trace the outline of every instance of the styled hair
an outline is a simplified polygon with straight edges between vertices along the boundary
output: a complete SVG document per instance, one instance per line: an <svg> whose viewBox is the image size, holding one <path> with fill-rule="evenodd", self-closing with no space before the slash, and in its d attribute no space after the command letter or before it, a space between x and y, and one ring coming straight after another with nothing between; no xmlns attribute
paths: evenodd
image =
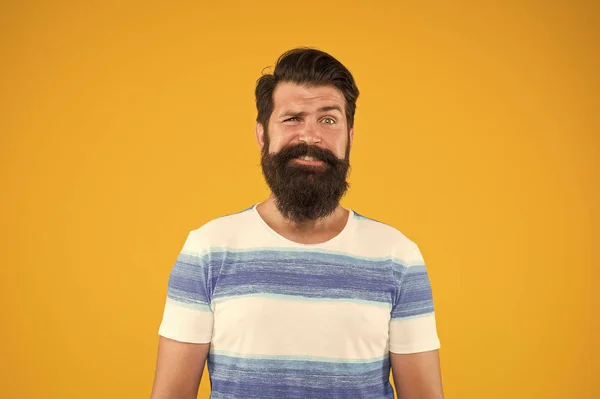
<svg viewBox="0 0 600 399"><path fill-rule="evenodd" d="M267 130L268 122L274 107L273 94L278 84L282 82L289 82L301 85L314 86L331 86L337 89L344 95L347 124L349 129L354 126L354 118L359 91L351 73L342 63L327 53L313 48L302 47L289 50L281 55L277 61L272 74L263 74L257 81L255 92L257 111L257 121Z"/></svg>

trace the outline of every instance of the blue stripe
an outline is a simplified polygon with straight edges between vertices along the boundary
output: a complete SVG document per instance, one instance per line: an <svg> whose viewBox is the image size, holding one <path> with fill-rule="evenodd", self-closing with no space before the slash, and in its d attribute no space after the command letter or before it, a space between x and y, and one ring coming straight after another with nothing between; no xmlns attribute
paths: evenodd
<svg viewBox="0 0 600 399"><path fill-rule="evenodd" d="M185 253L180 253L171 271L169 279L167 296L171 299L185 304L194 305L210 306L210 299L213 288L209 283L214 280L213 273L219 273L219 269L218 265L209 265L207 261L210 257L206 256L199 257L190 255Z"/></svg>
<svg viewBox="0 0 600 399"><path fill-rule="evenodd" d="M376 360L344 359L331 359L330 361L316 360L312 357L274 356L247 355L246 357L225 355L211 351L209 355L210 361L215 365L222 367L236 368L242 370L268 370L276 373L282 371L286 372L315 373L327 375L354 375L358 376L374 372L379 373L383 372L388 374L390 365L389 357L382 357Z"/></svg>
<svg viewBox="0 0 600 399"><path fill-rule="evenodd" d="M211 378L211 384L212 392L210 398L215 399L308 399L383 399L394 399L394 392L389 380L387 380L376 385L352 388L348 387L342 387L334 389L311 387L305 387L285 385L287 380L272 384L259 382L245 383L225 381L214 378ZM310 376L307 381L309 384L313 377Z"/></svg>
<svg viewBox="0 0 600 399"><path fill-rule="evenodd" d="M261 293L267 293L273 295L288 295L309 298L348 299L386 303L390 303L395 290L390 261L368 261L355 259L349 256L329 255L321 253L277 251L254 251L250 252L223 252L211 253L210 264L220 265L220 275L215 275L211 285L218 288L213 292L213 299Z"/></svg>
<svg viewBox="0 0 600 399"><path fill-rule="evenodd" d="M400 290L396 299L396 305L393 307L391 315L392 319L401 318L405 318L428 314L433 312L433 303L432 292L428 275L424 267L412 267L405 269L401 277Z"/></svg>
<svg viewBox="0 0 600 399"><path fill-rule="evenodd" d="M202 257L181 253L174 266L169 280L168 297L181 303L209 308L213 300L223 300L234 297L263 295L270 296L285 296L298 300L345 300L392 307L392 318L412 317L433 312L433 305L430 283L425 265L407 267L390 259L368 260L351 256L311 251L270 250L266 251L212 251Z"/></svg>
<svg viewBox="0 0 600 399"><path fill-rule="evenodd" d="M210 354L208 361L209 374L214 397L277 399L284 398L297 399L312 398L363 398L367 399L393 398L393 393L389 383L390 369L389 357L376 362L368 363L339 363L283 360L254 360Z"/></svg>

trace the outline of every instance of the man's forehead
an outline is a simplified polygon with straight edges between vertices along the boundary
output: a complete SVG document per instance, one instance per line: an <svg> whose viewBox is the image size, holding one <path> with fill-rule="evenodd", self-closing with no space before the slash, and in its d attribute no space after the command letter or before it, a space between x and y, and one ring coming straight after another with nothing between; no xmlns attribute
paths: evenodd
<svg viewBox="0 0 600 399"><path fill-rule="evenodd" d="M324 105L340 105L342 109L345 102L343 94L336 88L332 86L314 86L300 85L293 83L285 82L278 85L273 93L273 97L275 108L306 105L307 106L314 105L320 107Z"/></svg>

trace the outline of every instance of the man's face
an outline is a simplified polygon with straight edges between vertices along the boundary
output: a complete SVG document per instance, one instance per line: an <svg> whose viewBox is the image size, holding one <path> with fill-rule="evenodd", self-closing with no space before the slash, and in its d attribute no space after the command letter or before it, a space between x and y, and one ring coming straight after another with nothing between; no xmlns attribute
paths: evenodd
<svg viewBox="0 0 600 399"><path fill-rule="evenodd" d="M348 188L346 179L349 168L349 154L353 131L348 129L345 112L345 100L343 94L333 87L327 86L310 87L289 83L280 83L273 93L274 107L266 132L259 124L257 128L257 138L262 151L261 164L265 178L276 199L277 206L284 216L293 221L313 220L327 216L333 212Z"/></svg>

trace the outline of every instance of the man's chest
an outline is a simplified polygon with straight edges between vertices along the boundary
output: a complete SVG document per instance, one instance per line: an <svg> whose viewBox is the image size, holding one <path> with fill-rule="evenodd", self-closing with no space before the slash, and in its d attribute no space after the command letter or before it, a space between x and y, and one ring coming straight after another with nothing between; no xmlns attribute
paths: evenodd
<svg viewBox="0 0 600 399"><path fill-rule="evenodd" d="M385 264L338 257L313 257L288 255L266 256L261 257L233 256L222 260L218 277L213 280L212 293L212 308L214 313L213 350L225 353L302 357L345 358L378 358L387 354L388 334L393 287Z"/></svg>

